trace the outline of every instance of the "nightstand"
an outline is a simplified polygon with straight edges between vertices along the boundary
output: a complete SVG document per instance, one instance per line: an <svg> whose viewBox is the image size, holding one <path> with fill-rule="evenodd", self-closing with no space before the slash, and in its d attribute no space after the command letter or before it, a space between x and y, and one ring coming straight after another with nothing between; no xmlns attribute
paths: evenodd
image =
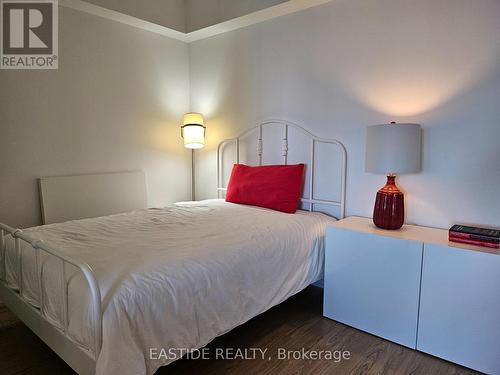
<svg viewBox="0 0 500 375"><path fill-rule="evenodd" d="M500 250L448 242L446 230L409 225L403 226L400 230L390 231L377 228L369 218L351 217L335 223L327 229L326 244L324 289L324 316L389 340L490 374L500 374Z"/></svg>

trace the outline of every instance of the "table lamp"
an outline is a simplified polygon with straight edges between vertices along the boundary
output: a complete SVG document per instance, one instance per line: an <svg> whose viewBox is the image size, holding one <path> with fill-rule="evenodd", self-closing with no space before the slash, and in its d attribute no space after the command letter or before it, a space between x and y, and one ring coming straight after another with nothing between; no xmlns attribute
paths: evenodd
<svg viewBox="0 0 500 375"><path fill-rule="evenodd" d="M368 126L367 131L365 168L367 172L387 175L387 184L377 192L373 215L373 222L377 227L385 229L400 229L404 222L404 194L397 186L395 182L396 174L415 173L421 170L421 128L419 124L398 124L392 122L387 124Z"/></svg>

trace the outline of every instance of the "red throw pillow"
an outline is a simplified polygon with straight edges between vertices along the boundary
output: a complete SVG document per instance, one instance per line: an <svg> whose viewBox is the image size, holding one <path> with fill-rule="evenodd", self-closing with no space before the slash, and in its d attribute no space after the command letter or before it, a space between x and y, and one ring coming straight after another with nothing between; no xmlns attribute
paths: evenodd
<svg viewBox="0 0 500 375"><path fill-rule="evenodd" d="M241 164L235 164L233 167L227 190L226 197L227 202L237 203L268 208L288 213L295 213L299 205L301 196L304 172L304 164L290 165L280 165L258 166L253 167Z"/></svg>

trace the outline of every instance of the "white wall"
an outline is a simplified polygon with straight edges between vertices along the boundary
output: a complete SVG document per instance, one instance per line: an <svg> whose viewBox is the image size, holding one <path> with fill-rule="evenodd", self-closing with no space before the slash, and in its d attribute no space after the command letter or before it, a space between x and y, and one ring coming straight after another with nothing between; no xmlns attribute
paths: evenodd
<svg viewBox="0 0 500 375"><path fill-rule="evenodd" d="M162 36L60 6L60 52L59 71L0 71L0 221L24 228L41 223L36 182L37 177L141 169L146 172L149 206L161 205L190 198L190 152L183 148L179 133L179 126L183 113L189 109L188 45Z"/></svg>
<svg viewBox="0 0 500 375"><path fill-rule="evenodd" d="M207 148L198 152L198 198L215 197L215 147L218 141L230 136L266 117L283 117L307 126L320 136L340 138L348 149L348 214L371 216L375 191L384 183L384 177L364 173L365 125L395 120L420 122L424 128L424 167L423 173L400 177L400 183L407 193L408 222L445 227L456 221L496 225L500 224L500 201L497 190L500 185L500 109L498 105L500 94L500 3L496 0L377 0L335 0L328 4L187 45L158 35L66 8L60 7L60 69L56 71L0 71L0 219L17 227L40 224L36 178L41 176L142 169L147 172L149 205L160 205L189 197L189 152L182 148L178 128L181 115L189 109L203 112L208 119Z"/></svg>
<svg viewBox="0 0 500 375"><path fill-rule="evenodd" d="M424 129L423 173L403 176L398 180L406 193L408 222L445 228L456 221L500 226L500 105L500 2L496 0L336 0L331 3L191 44L191 109L206 114L208 130L207 147L198 153L197 192L200 199L215 196L215 148L218 141L231 136L267 117L285 118L306 125L319 136L339 138L346 145L348 153L347 209L349 215L371 216L375 192L384 184L386 177L364 173L365 127L371 124L408 121L421 123Z"/></svg>
<svg viewBox="0 0 500 375"><path fill-rule="evenodd" d="M185 0L135 0L84 0L87 2L109 9L151 22L182 32L186 32L186 7Z"/></svg>
<svg viewBox="0 0 500 375"><path fill-rule="evenodd" d="M251 13L284 2L288 0L185 0L186 10L186 32L190 32Z"/></svg>

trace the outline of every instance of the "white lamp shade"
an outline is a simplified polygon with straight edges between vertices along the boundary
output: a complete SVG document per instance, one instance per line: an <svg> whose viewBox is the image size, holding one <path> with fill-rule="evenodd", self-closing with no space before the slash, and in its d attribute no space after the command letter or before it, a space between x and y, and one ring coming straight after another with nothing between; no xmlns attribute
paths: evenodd
<svg viewBox="0 0 500 375"><path fill-rule="evenodd" d="M365 168L367 172L382 174L402 174L419 172L421 169L421 128L419 124L407 124L386 124L369 126L367 129L366 152Z"/></svg>
<svg viewBox="0 0 500 375"><path fill-rule="evenodd" d="M184 142L184 147L192 149L198 149L204 147L205 143L205 130L203 118L202 114L196 113L188 113L184 115L183 122L182 131L182 135Z"/></svg>
<svg viewBox="0 0 500 375"><path fill-rule="evenodd" d="M204 125L204 122L203 115L199 113L192 112L184 114L183 119L183 125L196 124L200 125Z"/></svg>

